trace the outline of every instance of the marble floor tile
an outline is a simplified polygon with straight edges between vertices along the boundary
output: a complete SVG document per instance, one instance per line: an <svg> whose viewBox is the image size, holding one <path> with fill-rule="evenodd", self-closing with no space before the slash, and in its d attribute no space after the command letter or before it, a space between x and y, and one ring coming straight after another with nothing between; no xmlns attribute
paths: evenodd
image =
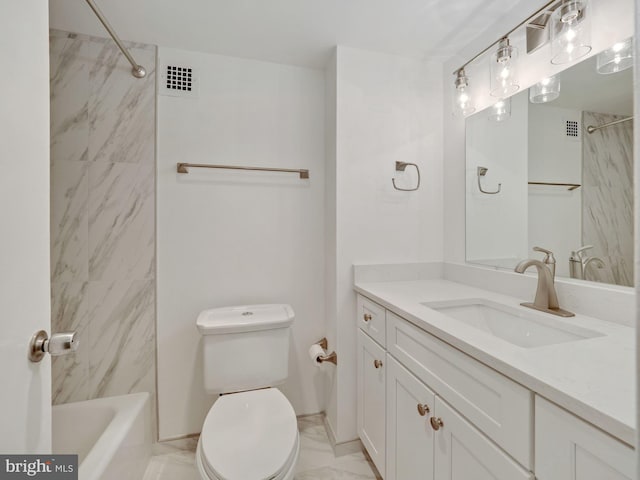
<svg viewBox="0 0 640 480"><path fill-rule="evenodd" d="M301 447L296 469L295 480L378 480L375 470L362 451L336 458L333 454L323 423L323 415L303 416L298 419ZM151 459L143 480L201 480L195 465L195 450L197 443L197 436L186 439L170 442L163 442L154 446L154 455Z"/></svg>
<svg viewBox="0 0 640 480"><path fill-rule="evenodd" d="M184 452L176 452L160 455L156 455L152 457L145 473L144 480L201 480L195 466L195 453L186 451Z"/></svg>

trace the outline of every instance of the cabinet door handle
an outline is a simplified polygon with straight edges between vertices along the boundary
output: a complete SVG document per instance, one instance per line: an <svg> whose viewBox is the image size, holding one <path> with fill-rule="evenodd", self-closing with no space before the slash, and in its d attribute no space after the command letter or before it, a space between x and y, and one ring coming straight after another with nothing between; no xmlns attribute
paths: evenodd
<svg viewBox="0 0 640 480"><path fill-rule="evenodd" d="M374 367L377 369L382 367L383 366L383 362L380 360L376 360L378 359L374 360Z"/></svg>
<svg viewBox="0 0 640 480"><path fill-rule="evenodd" d="M444 424L441 418L431 417L430 422L433 429L433 430L437 431L444 426Z"/></svg>
<svg viewBox="0 0 640 480"><path fill-rule="evenodd" d="M364 321L367 322L371 321L372 319L372 315L368 313L365 313L363 316Z"/></svg>
<svg viewBox="0 0 640 480"><path fill-rule="evenodd" d="M430 413L430 407L426 404L419 404L417 405L417 409L418 411L420 416L424 416Z"/></svg>

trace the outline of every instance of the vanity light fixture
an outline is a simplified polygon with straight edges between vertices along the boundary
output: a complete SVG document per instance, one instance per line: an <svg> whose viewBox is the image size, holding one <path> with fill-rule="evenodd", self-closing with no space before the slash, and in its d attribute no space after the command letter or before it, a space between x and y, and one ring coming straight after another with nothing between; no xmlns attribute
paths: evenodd
<svg viewBox="0 0 640 480"><path fill-rule="evenodd" d="M563 0L560 4L553 12L551 16L551 63L556 65L570 63L588 54L592 49L590 41L590 21L587 11L587 0Z"/></svg>
<svg viewBox="0 0 640 480"><path fill-rule="evenodd" d="M464 68L461 68L454 73L456 76L454 83L454 93L453 97L454 101L453 110L455 115L462 116L466 116L476 111L471 94L468 77L466 75Z"/></svg>
<svg viewBox="0 0 640 480"><path fill-rule="evenodd" d="M616 43L610 48L597 55L597 72L601 74L610 74L620 72L627 69L633 65L633 45L632 38L629 38L621 42Z"/></svg>
<svg viewBox="0 0 640 480"><path fill-rule="evenodd" d="M506 37L499 41L497 50L491 57L491 65L490 69L491 75L491 88L490 95L497 97L506 97L516 92L520 88L517 77L517 64L518 50L514 46L510 45L509 39Z"/></svg>
<svg viewBox="0 0 640 480"><path fill-rule="evenodd" d="M507 120L511 115L511 97L507 97L509 98L502 99L497 102L491 107L491 111L488 117L489 121L500 122Z"/></svg>
<svg viewBox="0 0 640 480"><path fill-rule="evenodd" d="M529 88L529 98L530 102L535 104L540 103L548 103L558 98L560 94L561 82L559 76L551 76L544 79Z"/></svg>

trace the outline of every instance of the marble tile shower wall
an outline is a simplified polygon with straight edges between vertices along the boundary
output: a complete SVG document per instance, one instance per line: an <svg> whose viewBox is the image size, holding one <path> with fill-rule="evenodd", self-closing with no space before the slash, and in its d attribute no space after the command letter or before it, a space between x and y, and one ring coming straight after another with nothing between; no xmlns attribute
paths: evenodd
<svg viewBox="0 0 640 480"><path fill-rule="evenodd" d="M634 198L633 175L633 122L626 122L621 124L599 130L591 134L585 133L583 137L583 204L582 235L583 245L593 245L594 249L588 254L599 256L604 260L605 269L591 269L587 278L617 285L634 286L634 214L633 210ZM625 117L584 111L582 121L584 125L601 125Z"/></svg>
<svg viewBox="0 0 640 480"><path fill-rule="evenodd" d="M130 67L111 40L53 31L50 35L51 117L51 239L52 331L78 330L81 342L76 355L55 358L53 364L53 404L142 391L155 392L155 46L131 44L133 56L148 70L146 79L136 79L130 73Z"/></svg>

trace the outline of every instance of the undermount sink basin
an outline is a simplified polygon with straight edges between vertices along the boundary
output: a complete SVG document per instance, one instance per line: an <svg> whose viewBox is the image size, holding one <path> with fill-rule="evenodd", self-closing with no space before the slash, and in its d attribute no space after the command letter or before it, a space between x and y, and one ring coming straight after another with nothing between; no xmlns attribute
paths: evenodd
<svg viewBox="0 0 640 480"><path fill-rule="evenodd" d="M483 299L464 299L442 302L426 302L421 304L435 310L460 322L523 348L532 348L561 343L571 342L604 336L603 334L567 323L560 319L520 308L516 308Z"/></svg>

